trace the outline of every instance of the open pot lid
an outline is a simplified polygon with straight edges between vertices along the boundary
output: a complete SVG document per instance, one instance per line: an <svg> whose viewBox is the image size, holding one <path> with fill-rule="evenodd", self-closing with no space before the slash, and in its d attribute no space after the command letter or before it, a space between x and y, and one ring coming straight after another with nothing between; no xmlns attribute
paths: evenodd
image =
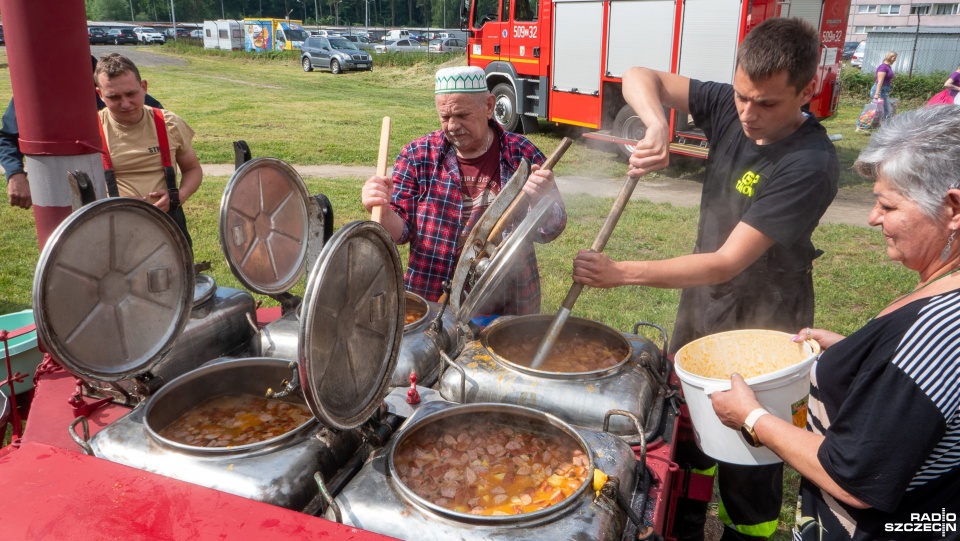
<svg viewBox="0 0 960 541"><path fill-rule="evenodd" d="M266 295L284 294L295 285L303 275L308 252L310 229L308 190L299 174L289 164L275 158L256 158L245 163L233 174L226 187L221 201L219 226L221 247L232 272L242 284L251 290Z"/></svg>
<svg viewBox="0 0 960 541"><path fill-rule="evenodd" d="M375 222L364 221L349 223L337 231L323 249L310 275L304 297L299 338L299 375L306 400L315 416L328 426L343 429L355 428L371 417L387 394L391 377L396 366L404 325L405 296L401 264L395 244L384 228Z"/></svg>
<svg viewBox="0 0 960 541"><path fill-rule="evenodd" d="M464 292L469 290L482 270L479 265L484 260L489 249L502 239L487 240L504 217L505 212L521 193L523 184L529 175L529 163L524 158L515 173L502 188L500 192L475 225L468 236L464 244L451 282L450 303L454 314L457 314L464 299Z"/></svg>
<svg viewBox="0 0 960 541"><path fill-rule="evenodd" d="M185 237L171 218L151 204L130 198L113 198L93 202L64 219L48 240L39 259L33 285L33 305L38 337L45 349L75 374L105 381L128 379L147 371L167 354L189 319L195 292L192 255Z"/></svg>
<svg viewBox="0 0 960 541"><path fill-rule="evenodd" d="M529 211L522 221L499 245L489 245L485 255L473 265L476 271L472 277L473 283L472 288L455 313L457 320L462 325L466 325L483 307L485 303L521 261L523 255L531 246L545 216L549 214L555 203L554 199L548 197L543 199Z"/></svg>

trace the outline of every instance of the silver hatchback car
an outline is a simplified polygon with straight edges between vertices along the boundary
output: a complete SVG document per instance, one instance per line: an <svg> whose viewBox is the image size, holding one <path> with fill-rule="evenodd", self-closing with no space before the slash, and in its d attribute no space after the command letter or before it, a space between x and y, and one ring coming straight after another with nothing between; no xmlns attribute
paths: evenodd
<svg viewBox="0 0 960 541"><path fill-rule="evenodd" d="M306 72L311 72L314 68L327 69L334 74L338 74L345 70L371 70L373 62L370 54L357 48L352 42L341 37L330 37L310 36L304 42L301 49L301 67Z"/></svg>

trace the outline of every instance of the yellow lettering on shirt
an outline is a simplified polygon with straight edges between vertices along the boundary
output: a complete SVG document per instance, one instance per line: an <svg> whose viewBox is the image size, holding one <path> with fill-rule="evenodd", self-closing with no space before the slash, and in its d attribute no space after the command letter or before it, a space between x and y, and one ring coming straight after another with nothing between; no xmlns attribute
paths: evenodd
<svg viewBox="0 0 960 541"><path fill-rule="evenodd" d="M759 175L749 171L747 171L736 184L736 190L746 196L751 198L754 194L754 186L759 183L760 179Z"/></svg>

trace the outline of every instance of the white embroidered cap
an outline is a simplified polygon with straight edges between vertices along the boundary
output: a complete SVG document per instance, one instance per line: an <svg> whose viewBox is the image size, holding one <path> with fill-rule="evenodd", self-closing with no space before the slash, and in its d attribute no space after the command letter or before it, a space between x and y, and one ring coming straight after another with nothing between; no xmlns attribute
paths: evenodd
<svg viewBox="0 0 960 541"><path fill-rule="evenodd" d="M485 79L484 70L478 67L473 66L469 67L458 67L444 68L437 71L435 81L435 94L460 93L468 93L487 92L488 90Z"/></svg>

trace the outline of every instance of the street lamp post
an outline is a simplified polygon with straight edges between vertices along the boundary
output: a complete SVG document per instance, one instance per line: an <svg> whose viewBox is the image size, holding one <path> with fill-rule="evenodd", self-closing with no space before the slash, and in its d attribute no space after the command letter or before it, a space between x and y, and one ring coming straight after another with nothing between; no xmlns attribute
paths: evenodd
<svg viewBox="0 0 960 541"><path fill-rule="evenodd" d="M135 21L135 18L133 4L133 0L130 0L131 22Z"/></svg>
<svg viewBox="0 0 960 541"><path fill-rule="evenodd" d="M176 43L177 40L177 31L176 20L175 15L174 0L170 0L171 16L173 31L173 36Z"/></svg>

